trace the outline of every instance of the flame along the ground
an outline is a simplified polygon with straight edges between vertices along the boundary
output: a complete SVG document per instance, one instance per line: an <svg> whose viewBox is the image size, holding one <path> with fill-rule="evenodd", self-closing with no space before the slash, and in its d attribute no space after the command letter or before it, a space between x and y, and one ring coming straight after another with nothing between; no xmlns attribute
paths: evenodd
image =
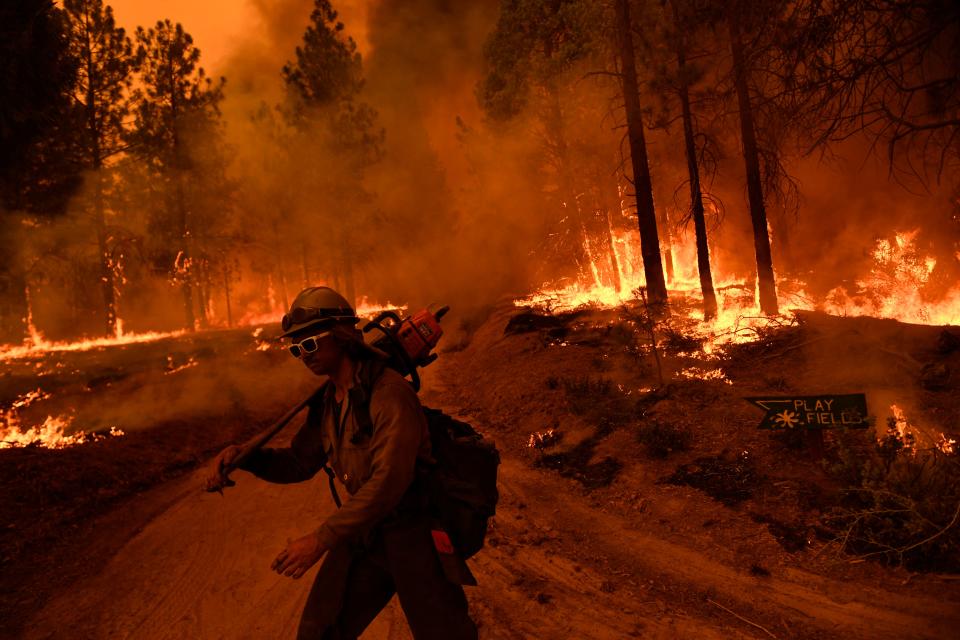
<svg viewBox="0 0 960 640"><path fill-rule="evenodd" d="M70 414L48 415L41 424L23 425L21 410L50 398L49 394L38 388L18 397L6 408L0 407L0 448L35 446L50 448L63 448L111 437L124 436L123 430L115 426L102 433L89 433L73 426L74 418ZM187 331L124 333L122 320L118 319L116 335L65 342L48 340L34 324L32 314L28 312L27 322L28 336L22 345L0 345L0 362L23 361L36 361L36 368L42 368L44 358L53 353L103 350L185 336ZM255 350L264 351L277 346L276 340L263 339L263 325L278 324L285 310L275 308L272 312L245 316L240 326L256 326L251 335L255 343ZM405 309L407 305L383 304L372 302L364 295L357 304L357 314L363 318L371 318L384 311ZM198 365L197 360L192 356L182 363L175 362L172 356L168 356L164 374L173 375Z"/></svg>
<svg viewBox="0 0 960 640"><path fill-rule="evenodd" d="M680 355L696 357L698 364L679 369L675 375L680 378L719 381L730 385L714 356L726 345L755 341L762 330L795 323L795 311L821 311L841 317L864 316L894 319L905 323L932 325L960 325L960 282L933 300L925 298L925 289L933 276L937 260L918 251L916 240L918 230L895 233L893 240L879 239L872 253L873 263L869 274L856 282L854 294L842 286L831 290L822 301L816 302L805 291L806 283L779 277L777 285L781 308L790 310L777 316L766 316L760 312L755 287L727 275L714 263L714 284L718 305L717 317L705 322L702 317L702 299L695 250L690 243L673 247L674 276L668 286L671 298L694 303L676 306L685 308L684 331L702 342L701 352ZM585 243L589 266L580 282L546 284L538 291L515 300L514 305L556 314L583 308L610 309L640 304L640 290L645 287L645 279L634 247L639 246L638 233L632 230L612 234L612 254L598 255ZM908 421L900 407L895 404L890 407L891 427L886 436L899 438L907 453L915 452L920 432ZM942 433L932 446L949 456L957 452L957 441ZM610 277L616 268L618 277ZM619 281L619 289L610 283Z"/></svg>
<svg viewBox="0 0 960 640"><path fill-rule="evenodd" d="M916 241L919 230L894 233L893 240L878 239L872 252L873 262L869 273L855 282L852 293L848 287L837 286L818 302L806 292L807 286L802 280L778 277L777 285L781 308L800 310L816 310L839 316L868 316L893 319L906 323L936 325L960 325L960 282L928 299L928 289L938 263L935 257L921 254ZM638 232L632 230L613 233L612 255L587 252L591 260L579 282L547 283L533 294L519 298L515 303L555 313L583 307L613 308L636 299L636 291L646 285L639 257L633 248L639 246ZM703 336L712 336L716 344L749 340L754 328L768 324L771 320L759 312L754 283L745 283L738 277L726 273L714 258L713 271L719 309L718 317L700 327ZM702 301L695 249L688 242L672 247L674 276L668 287L672 293ZM621 287L615 288L609 275L615 267ZM693 308L688 314L698 320L700 312ZM953 259L960 261L960 252Z"/></svg>
<svg viewBox="0 0 960 640"><path fill-rule="evenodd" d="M936 258L922 255L916 247L917 230L896 233L893 241L880 239L872 252L874 263L869 274L857 282L855 294L839 286L818 303L805 293L805 283L780 277L777 284L781 307L794 310L819 310L842 316L866 315L920 324L960 324L960 283L932 302L923 297L937 264ZM590 262L580 282L546 285L533 294L515 300L515 304L555 313L583 307L614 308L636 299L645 282L636 247L640 246L636 230L613 232L610 252L601 255L585 246ZM703 321L695 305L688 308L689 331L702 341L701 364L680 369L677 376L728 382L719 368L710 366L714 350L726 344L753 341L762 329L793 322L790 312L771 318L760 313L752 287L732 276L724 276L720 265L714 264L714 285L718 299L718 316L710 321ZM187 331L125 333L119 320L116 336L61 342L47 340L27 315L29 335L23 344L0 346L0 362L25 359L36 360L39 368L45 355L60 351L82 351L111 348L181 336ZM68 446L90 440L90 436L78 429L67 435L73 419L69 416L48 416L44 423L24 428L19 421L18 410L45 397L40 389L17 399L11 407L1 412L0 447L36 444L43 446ZM675 274L670 284L671 292L689 300L701 299L696 257L690 242L672 247ZM268 296L270 311L244 314L239 326L275 324L284 312L271 289ZM378 304L363 296L357 306L358 315L369 318L385 310L404 309L406 305ZM173 374L196 365L195 359L182 364L168 363L166 374ZM269 349L274 343L260 338L261 327L253 333L259 351ZM939 448L953 450L954 442L943 435ZM612 268L617 270L618 278L609 278ZM894 416L903 415L894 404ZM617 289L611 281L620 281Z"/></svg>
<svg viewBox="0 0 960 640"><path fill-rule="evenodd" d="M83 431L77 431L70 434L66 433L73 420L72 416L47 416L42 424L25 428L21 427L20 410L51 397L38 388L19 397L7 409L0 411L0 449L4 448L34 445L50 448L62 448L110 437L124 436L124 431L112 426L106 433L96 433L90 434Z"/></svg>

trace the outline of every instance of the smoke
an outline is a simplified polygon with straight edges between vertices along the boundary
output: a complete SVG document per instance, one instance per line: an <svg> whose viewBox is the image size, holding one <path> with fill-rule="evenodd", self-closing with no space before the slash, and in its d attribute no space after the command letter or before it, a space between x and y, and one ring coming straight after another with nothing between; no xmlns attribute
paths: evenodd
<svg viewBox="0 0 960 640"><path fill-rule="evenodd" d="M494 140L477 134L484 122L473 92L483 67L482 46L497 16L498 2L463 3L423 0L414 2L335 3L347 35L355 39L364 58L365 87L360 99L377 110L377 123L386 133L382 160L367 170L364 187L375 200L363 215L353 214L353 246L349 247L354 262L357 293L376 300L417 305L437 301L468 308L529 286L530 254L543 233L537 195L527 168L521 166L534 142L531 138ZM303 186L276 173L278 164L263 158L263 130L250 124L250 114L265 104L269 113L284 97L280 68L292 58L313 3L308 0L255 0L263 28L236 47L226 67L229 85L225 109L230 125L230 140L245 161L239 180L248 184L264 180L261 171L274 171L275 189L286 197L285 214L278 211L276 198L265 205L263 225L273 216L296 217L299 233L311 236L313 256L286 256L285 292L291 298L300 283L340 285L336 255L342 238L325 223L331 213L305 195ZM297 162L308 163L319 173L336 170L337 159L307 145L296 149Z"/></svg>
<svg viewBox="0 0 960 640"><path fill-rule="evenodd" d="M314 4L312 0L247 0L253 21L231 43L217 71L226 77L222 132L194 135L188 142L197 155L221 154L229 160L223 179L214 167L190 183L200 198L196 215L206 224L195 236L217 258L201 295L211 325L225 325L229 300L231 321L278 315L303 285L326 284L344 290L352 280L357 298L415 306L441 301L467 313L505 296L523 294L547 280L590 273L589 264L573 262L569 229L577 224L635 228L635 218L620 215L618 187L632 189L621 180L623 117L615 80L585 80L584 73L602 68L609 60L592 60L571 71L561 82L566 135L580 191L564 204L556 168L544 161L544 126L537 102L509 123L488 123L474 93L485 71L483 47L499 16L498 0L341 0L333 3L362 56L365 85L358 99L377 111L376 126L385 132L380 160L366 169L356 194L319 189L313 182L337 182L347 160L321 141L329 133L318 129L294 140L285 136L281 107L287 95L280 69L294 58ZM803 197L797 216L767 198L777 275L802 278L815 298L870 271L875 243L897 231L921 228L917 247L936 256L942 284L956 281L957 224L950 218L952 203L942 192L913 194L889 178L881 161L863 162L864 143L856 141L841 150L845 160L789 159L788 168L798 179ZM37 324L54 338L102 331L102 294L98 278L96 235L90 214L91 184L88 180L63 219L29 231L23 260ZM143 173L131 168L120 173L110 200L108 227L123 269L118 273L119 311L127 330L167 330L182 327L184 302L170 275L178 255L172 242L164 254L155 222L162 206ZM723 216L710 218L711 253L716 276L752 283L755 271L752 234L736 130L716 132L725 150L710 190L726 205ZM661 236L673 235L674 252L693 256L691 228L684 230L686 165L679 125L667 131L650 131L648 141L657 207L668 212ZM597 214L604 206L613 213L607 221ZM600 256L604 246L587 247Z"/></svg>

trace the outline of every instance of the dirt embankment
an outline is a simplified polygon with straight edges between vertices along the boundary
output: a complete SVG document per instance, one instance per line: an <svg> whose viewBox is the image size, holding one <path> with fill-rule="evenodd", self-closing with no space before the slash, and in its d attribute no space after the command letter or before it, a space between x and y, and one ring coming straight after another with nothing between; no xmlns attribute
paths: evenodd
<svg viewBox="0 0 960 640"><path fill-rule="evenodd" d="M424 401L468 419L495 439L502 452L501 502L484 551L472 562L481 586L467 592L483 638L948 638L960 622L960 583L934 572L918 574L841 554L817 532L818 514L832 487L820 463L755 429L759 416L741 397L782 388L812 392L875 391L860 386L882 381L892 394L900 386L916 394L927 393L895 368L883 369L891 380L838 378L844 388L812 387L816 367L829 366L829 349L813 352L809 348L835 340L836 368L844 359L851 335L831 338L834 328L826 327L773 348L719 365L679 348L664 357L664 373L673 383L653 394L657 372L635 333L610 314L587 314L563 320L519 318L515 309L503 307L451 349L427 373ZM296 486L270 486L243 475L225 497L196 492L196 477L185 476L118 505L56 548L72 550L65 577L47 563L42 574L23 580L15 594L21 616L15 634L26 638L240 638L291 637L313 572L298 582L275 576L267 566L287 538L311 530L331 508L324 477ZM395 600L363 637L410 638ZM529 434L553 428L558 441L540 451L527 447ZM923 361L918 349L888 340L883 348ZM31 599L39 584L49 596L44 603ZM950 405L938 395L931 406ZM755 363L772 355L768 368ZM657 424L656 439L645 435Z"/></svg>

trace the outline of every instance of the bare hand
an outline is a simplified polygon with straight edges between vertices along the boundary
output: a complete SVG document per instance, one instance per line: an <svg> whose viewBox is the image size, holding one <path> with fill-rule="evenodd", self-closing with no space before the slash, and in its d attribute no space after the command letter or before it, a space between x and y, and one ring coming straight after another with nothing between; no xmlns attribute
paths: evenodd
<svg viewBox="0 0 960 640"><path fill-rule="evenodd" d="M223 487L228 487L236 485L227 475L230 466L241 452L241 447L237 445L230 445L221 452L214 460L211 466L210 472L204 483L205 490L209 492L216 491L221 491Z"/></svg>
<svg viewBox="0 0 960 640"><path fill-rule="evenodd" d="M271 569L282 575L298 579L326 553L327 549L323 547L317 534L311 533L301 538L288 542L287 546L277 557L271 565Z"/></svg>

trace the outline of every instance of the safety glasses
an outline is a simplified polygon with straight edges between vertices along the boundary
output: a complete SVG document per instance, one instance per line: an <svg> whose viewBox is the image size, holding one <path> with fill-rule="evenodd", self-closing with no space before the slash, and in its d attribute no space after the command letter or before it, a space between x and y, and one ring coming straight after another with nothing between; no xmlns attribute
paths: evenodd
<svg viewBox="0 0 960 640"><path fill-rule="evenodd" d="M308 337L298 343L294 343L288 346L290 352L295 358L300 358L305 354L309 354L318 350L318 340L329 335L332 332L328 331Z"/></svg>

